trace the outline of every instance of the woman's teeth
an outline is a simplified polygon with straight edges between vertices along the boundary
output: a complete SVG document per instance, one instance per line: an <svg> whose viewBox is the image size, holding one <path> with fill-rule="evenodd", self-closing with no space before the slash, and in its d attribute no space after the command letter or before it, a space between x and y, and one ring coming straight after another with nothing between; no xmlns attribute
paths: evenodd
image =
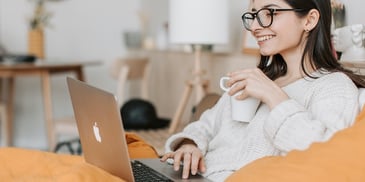
<svg viewBox="0 0 365 182"><path fill-rule="evenodd" d="M273 35L268 35L266 36L262 36L257 38L257 42L258 40L259 42L268 40L274 37Z"/></svg>

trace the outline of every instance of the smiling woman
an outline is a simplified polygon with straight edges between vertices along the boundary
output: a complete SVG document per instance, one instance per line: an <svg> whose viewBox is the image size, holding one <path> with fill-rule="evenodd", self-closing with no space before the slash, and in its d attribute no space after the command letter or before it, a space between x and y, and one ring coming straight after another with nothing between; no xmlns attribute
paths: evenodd
<svg viewBox="0 0 365 182"><path fill-rule="evenodd" d="M224 94L213 108L204 112L198 120L189 124L182 132L172 135L166 142L166 153L162 158L162 162L173 157L175 170L179 168L180 162L184 162L183 179L200 171L205 176L214 181L223 181L240 166L244 166L257 159L267 156L282 156L293 150L303 150L309 147L312 143L326 141L336 132L347 127L351 126L358 111L358 90L355 85L365 86L365 77L356 74L342 67L335 58L333 53L330 33L331 13L330 0L251 0L250 8L242 15L242 23L245 29L251 33L252 39L251 45L257 43L261 55L257 68L249 69L238 68L226 74L229 78L226 83L230 90ZM232 99L243 101L255 98L261 101L252 119L242 122L232 117L237 113L245 109L232 103ZM246 33L246 38L250 35Z"/></svg>

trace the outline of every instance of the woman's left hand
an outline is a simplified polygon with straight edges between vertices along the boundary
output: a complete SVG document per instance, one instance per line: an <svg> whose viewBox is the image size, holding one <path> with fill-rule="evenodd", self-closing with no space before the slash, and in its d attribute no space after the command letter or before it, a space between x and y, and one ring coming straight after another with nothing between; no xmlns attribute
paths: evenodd
<svg viewBox="0 0 365 182"><path fill-rule="evenodd" d="M273 81L266 76L261 70L257 68L251 69L246 69L228 73L228 76L231 78L226 82L229 87L233 86L228 93L230 96L234 95L238 92L242 91L242 93L236 96L236 99L242 100L248 97L253 97L259 99L263 102L267 104L271 109L277 105L281 102L289 98L285 92Z"/></svg>

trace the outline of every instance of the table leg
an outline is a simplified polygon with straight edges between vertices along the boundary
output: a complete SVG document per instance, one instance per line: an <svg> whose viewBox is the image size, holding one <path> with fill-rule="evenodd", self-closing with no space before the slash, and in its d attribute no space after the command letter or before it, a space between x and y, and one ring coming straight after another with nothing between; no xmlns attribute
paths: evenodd
<svg viewBox="0 0 365 182"><path fill-rule="evenodd" d="M85 81L85 78L83 72L82 67L78 67L77 71L76 69L75 71L77 79L79 79L81 81Z"/></svg>
<svg viewBox="0 0 365 182"><path fill-rule="evenodd" d="M13 137L12 139L13 133L13 121L14 99L15 86L14 85L14 78L12 77L10 77L6 80L8 80L7 94L7 98L6 109L7 114L6 128L7 132L6 141L5 141L7 146L12 146L13 144Z"/></svg>
<svg viewBox="0 0 365 182"><path fill-rule="evenodd" d="M52 151L56 144L56 137L54 131L53 115L52 110L51 91L51 86L50 73L47 71L45 71L41 73L41 77L42 87L44 113L45 117L47 137L48 143L48 147L49 151Z"/></svg>

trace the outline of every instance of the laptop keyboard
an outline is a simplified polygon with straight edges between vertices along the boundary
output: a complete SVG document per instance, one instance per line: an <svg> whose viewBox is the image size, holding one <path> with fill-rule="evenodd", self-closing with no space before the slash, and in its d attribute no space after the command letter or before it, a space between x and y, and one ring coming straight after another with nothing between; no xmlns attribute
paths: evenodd
<svg viewBox="0 0 365 182"><path fill-rule="evenodd" d="M142 163L138 161L132 161L131 163L134 177L136 182L171 182L173 181L169 179L161 174L157 172L153 169Z"/></svg>

